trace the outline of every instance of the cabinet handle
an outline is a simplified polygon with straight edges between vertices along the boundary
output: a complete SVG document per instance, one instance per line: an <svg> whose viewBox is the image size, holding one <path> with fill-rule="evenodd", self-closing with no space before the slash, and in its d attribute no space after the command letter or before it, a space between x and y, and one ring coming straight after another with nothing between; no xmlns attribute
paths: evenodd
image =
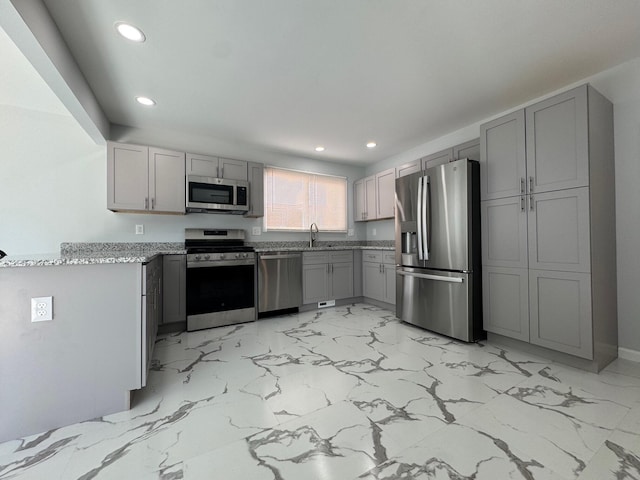
<svg viewBox="0 0 640 480"><path fill-rule="evenodd" d="M224 167L220 167L220 178L224 178Z"/></svg>
<svg viewBox="0 0 640 480"><path fill-rule="evenodd" d="M521 211L524 212L525 210L525 197L523 196L521 196Z"/></svg>
<svg viewBox="0 0 640 480"><path fill-rule="evenodd" d="M529 176L529 193L532 193L533 191L533 186L534 178L533 176Z"/></svg>
<svg viewBox="0 0 640 480"><path fill-rule="evenodd" d="M520 182L520 190L521 194L524 194L525 192L525 178L523 177L521 177Z"/></svg>
<svg viewBox="0 0 640 480"><path fill-rule="evenodd" d="M155 197L151 198L151 209L154 210L155 208Z"/></svg>
<svg viewBox="0 0 640 480"><path fill-rule="evenodd" d="M530 195L529 199L530 205L530 210L533 211L534 211L534 199L533 195Z"/></svg>
<svg viewBox="0 0 640 480"><path fill-rule="evenodd" d="M148 209L148 199L149 201L148 197L145 197L145 210Z"/></svg>

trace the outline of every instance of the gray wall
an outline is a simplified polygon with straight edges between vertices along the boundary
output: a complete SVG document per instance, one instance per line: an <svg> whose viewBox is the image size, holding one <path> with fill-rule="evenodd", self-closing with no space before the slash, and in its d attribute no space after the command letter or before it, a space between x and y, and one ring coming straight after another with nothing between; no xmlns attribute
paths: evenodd
<svg viewBox="0 0 640 480"><path fill-rule="evenodd" d="M0 442L36 433L126 409L129 390L136 388L140 363L137 353L141 336L140 325L141 266L134 264L0 268L0 427ZM54 320L46 322L30 322L30 298L53 295Z"/></svg>

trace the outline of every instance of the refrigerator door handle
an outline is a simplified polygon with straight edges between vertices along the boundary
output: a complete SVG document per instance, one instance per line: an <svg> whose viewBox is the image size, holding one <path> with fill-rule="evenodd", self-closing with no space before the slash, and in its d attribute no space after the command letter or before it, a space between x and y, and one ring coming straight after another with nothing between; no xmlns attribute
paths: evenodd
<svg viewBox="0 0 640 480"><path fill-rule="evenodd" d="M418 179L417 209L417 232L418 260L424 260L423 237L422 215L423 209L423 181L424 179L421 175Z"/></svg>
<svg viewBox="0 0 640 480"><path fill-rule="evenodd" d="M422 202L423 204L422 215L423 237L424 241L424 260L429 260L429 244L430 230L429 226L431 219L430 177L426 175L423 179L423 197Z"/></svg>
<svg viewBox="0 0 640 480"><path fill-rule="evenodd" d="M398 275L413 277L428 279L432 280L441 281L452 283L463 283L464 279L460 277L451 277L436 275L415 273L399 270L401 271L397 271Z"/></svg>

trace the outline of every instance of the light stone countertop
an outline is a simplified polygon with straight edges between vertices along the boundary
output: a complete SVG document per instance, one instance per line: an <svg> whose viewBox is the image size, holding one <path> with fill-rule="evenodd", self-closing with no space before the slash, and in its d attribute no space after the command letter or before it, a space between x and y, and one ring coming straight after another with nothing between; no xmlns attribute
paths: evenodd
<svg viewBox="0 0 640 480"><path fill-rule="evenodd" d="M0 268L46 266L79 265L111 264L124 263L148 263L158 255L175 254L187 254L183 243L119 243L98 242L94 243L62 243L60 253L51 253L22 255L9 255L0 260ZM304 251L371 250L395 251L395 247L385 242L375 245L355 245L351 242L323 242L318 246L311 248L303 242L248 242L247 244L255 248L256 253L284 251Z"/></svg>

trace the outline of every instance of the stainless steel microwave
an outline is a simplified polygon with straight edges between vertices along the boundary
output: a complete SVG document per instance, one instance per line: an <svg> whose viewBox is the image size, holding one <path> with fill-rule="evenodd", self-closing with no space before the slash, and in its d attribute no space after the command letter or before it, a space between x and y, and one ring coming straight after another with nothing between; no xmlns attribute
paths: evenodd
<svg viewBox="0 0 640 480"><path fill-rule="evenodd" d="M249 195L248 182L245 181L201 176L189 175L186 178L186 208L187 212L209 213L225 213L242 214L248 211L249 201Z"/></svg>

